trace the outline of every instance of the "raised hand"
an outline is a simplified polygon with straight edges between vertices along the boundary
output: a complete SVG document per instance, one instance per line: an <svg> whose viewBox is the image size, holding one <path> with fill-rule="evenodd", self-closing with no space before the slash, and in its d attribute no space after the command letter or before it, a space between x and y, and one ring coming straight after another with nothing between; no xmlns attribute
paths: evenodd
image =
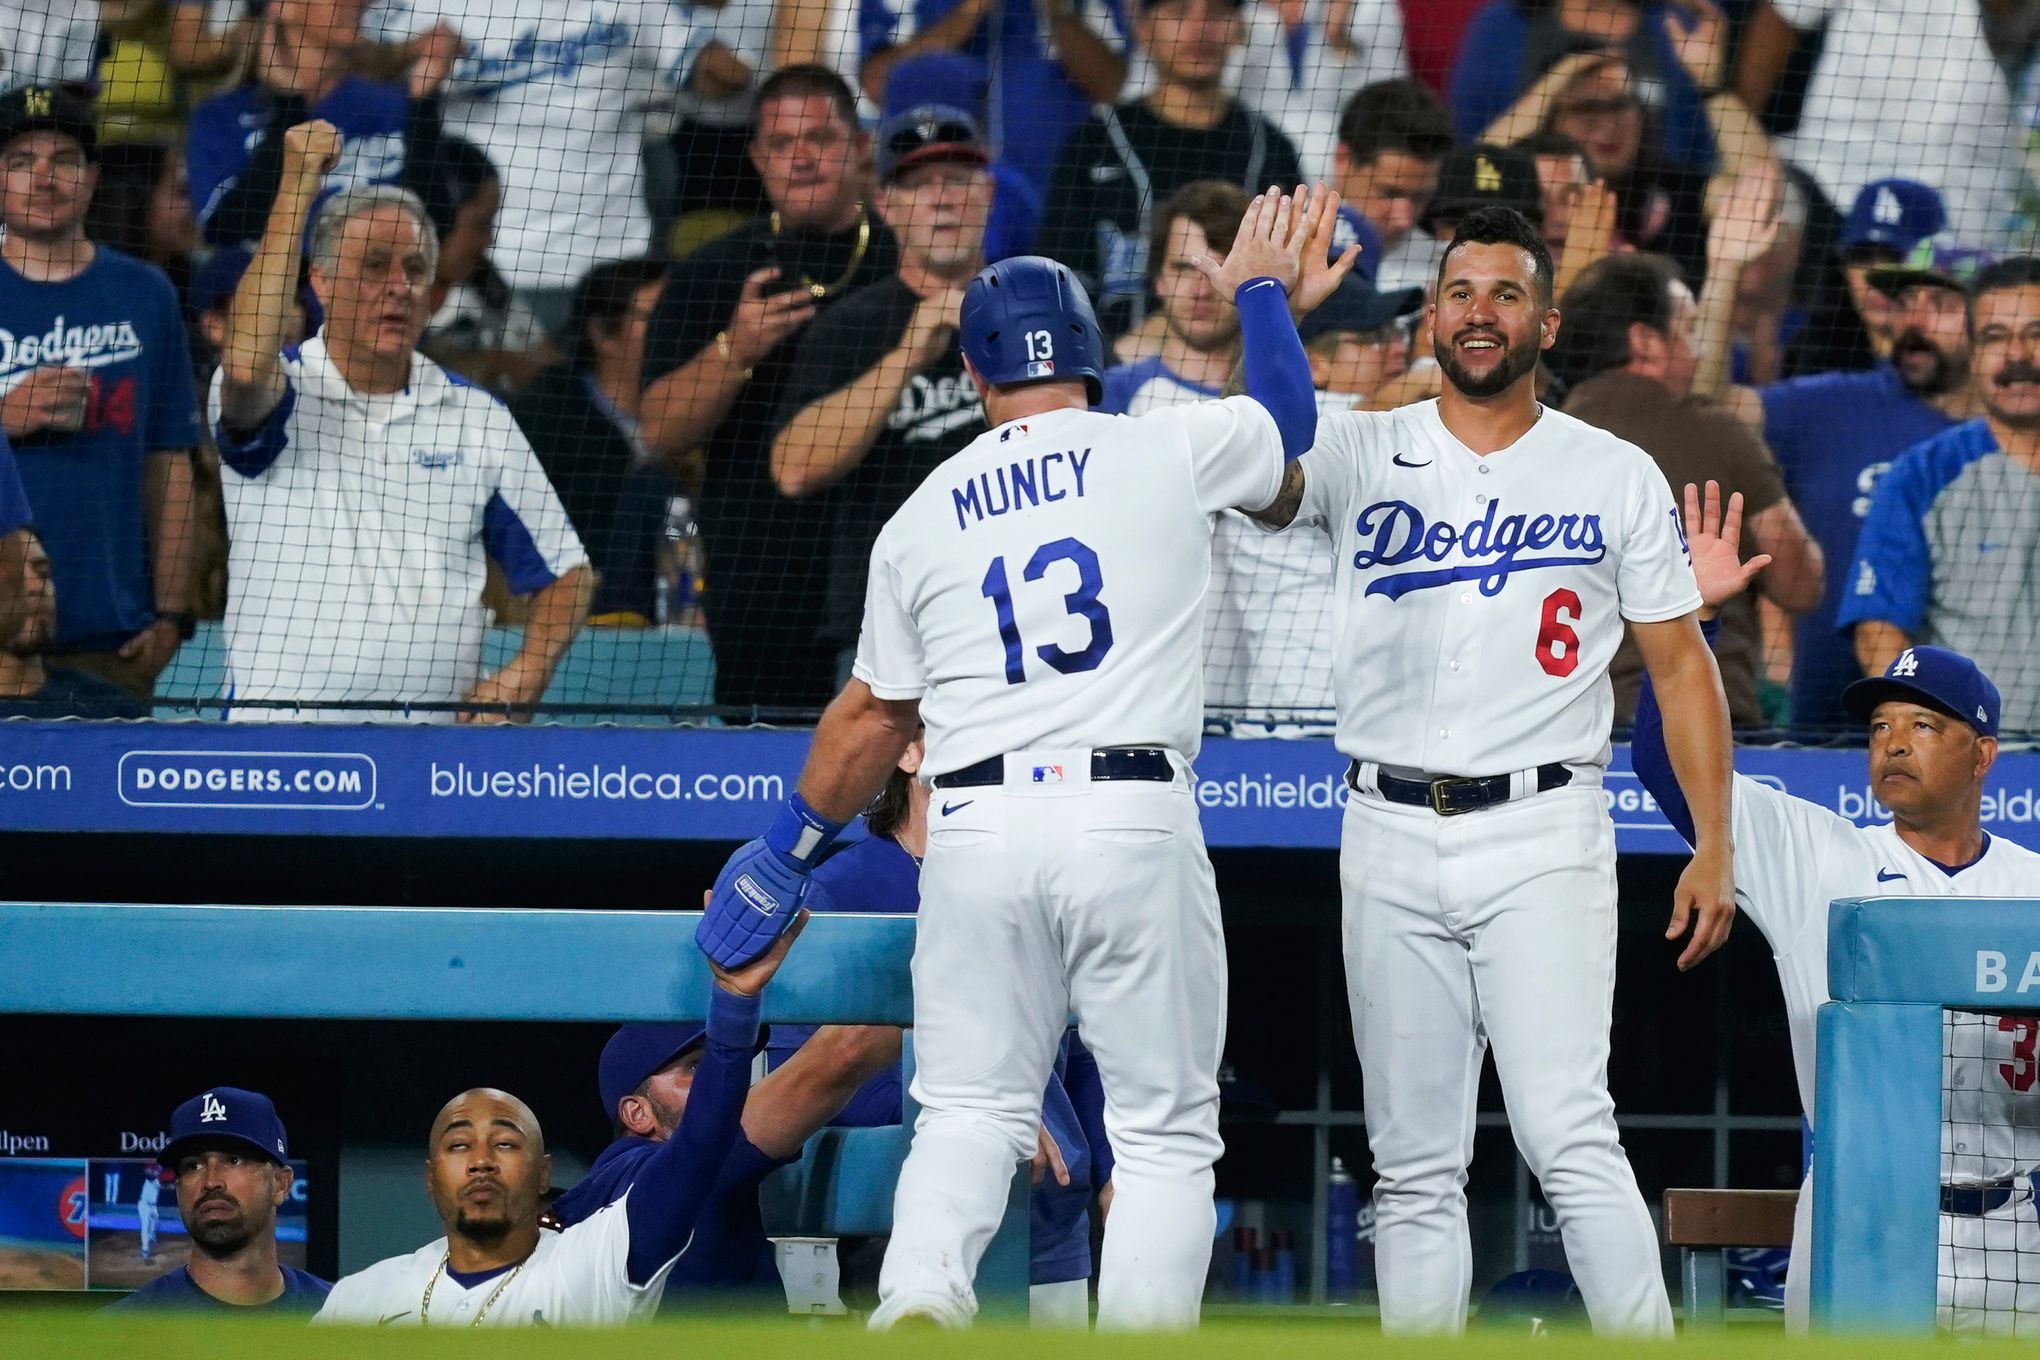
<svg viewBox="0 0 2040 1360"><path fill-rule="evenodd" d="M1740 269L1760 257L1775 244L1780 225L1778 212L1782 196L1781 174L1775 162L1767 160L1736 178L1727 198L1709 224L1705 255L1711 269L1722 265Z"/></svg>
<svg viewBox="0 0 2040 1360"><path fill-rule="evenodd" d="M341 146L341 135L333 123L322 119L314 119L287 129L284 134L286 177L301 181L322 179L338 162Z"/></svg>
<svg viewBox="0 0 2040 1360"><path fill-rule="evenodd" d="M1682 524L1703 603L1702 616L1709 617L1742 592L1772 559L1769 554L1759 554L1746 563L1740 561L1739 550L1743 504L1741 493L1731 494L1724 512L1718 483L1709 480L1702 489L1690 483L1684 487Z"/></svg>
<svg viewBox="0 0 2040 1360"><path fill-rule="evenodd" d="M1256 278L1275 278L1286 293L1294 292L1301 274L1307 201L1305 190L1300 187L1291 195L1272 188L1252 200L1243 217L1232 247L1222 264L1204 255L1192 260L1223 298L1232 299L1240 286Z"/></svg>
<svg viewBox="0 0 2040 1360"><path fill-rule="evenodd" d="M1722 11L1710 0L1672 0L1662 19L1667 36L1680 62L1694 82L1704 90L1715 89L1721 84L1727 52L1727 21Z"/></svg>
<svg viewBox="0 0 2040 1360"><path fill-rule="evenodd" d="M1361 248L1356 241L1334 258L1331 252L1339 218L1340 195L1320 181L1312 187L1304 218L1304 235L1298 281L1291 293L1291 312L1299 318L1322 304L1348 276L1358 261Z"/></svg>
<svg viewBox="0 0 2040 1360"><path fill-rule="evenodd" d="M914 368L918 371L936 362L954 341L958 329L963 288L948 288L924 298L918 303L899 346L912 356Z"/></svg>

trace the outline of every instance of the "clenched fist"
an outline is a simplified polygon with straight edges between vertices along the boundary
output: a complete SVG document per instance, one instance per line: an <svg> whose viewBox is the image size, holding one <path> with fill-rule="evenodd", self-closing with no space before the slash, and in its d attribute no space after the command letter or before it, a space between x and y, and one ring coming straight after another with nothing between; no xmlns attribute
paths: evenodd
<svg viewBox="0 0 2040 1360"><path fill-rule="evenodd" d="M286 171L300 180L321 179L338 163L341 145L341 134L333 124L323 119L314 119L287 129L284 134Z"/></svg>

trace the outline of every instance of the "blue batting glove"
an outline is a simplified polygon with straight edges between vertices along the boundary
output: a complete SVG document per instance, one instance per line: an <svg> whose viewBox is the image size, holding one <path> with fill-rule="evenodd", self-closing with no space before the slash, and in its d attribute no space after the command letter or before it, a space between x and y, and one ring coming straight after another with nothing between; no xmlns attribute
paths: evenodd
<svg viewBox="0 0 2040 1360"><path fill-rule="evenodd" d="M760 957L795 920L810 883L811 870L845 825L820 816L796 792L764 838L747 843L731 858L715 882L705 915L696 932L696 943L713 963L727 970L741 967Z"/></svg>

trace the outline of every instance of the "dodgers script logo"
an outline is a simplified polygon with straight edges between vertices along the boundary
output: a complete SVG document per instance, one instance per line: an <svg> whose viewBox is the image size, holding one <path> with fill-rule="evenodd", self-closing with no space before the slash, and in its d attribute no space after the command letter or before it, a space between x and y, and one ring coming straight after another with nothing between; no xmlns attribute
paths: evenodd
<svg viewBox="0 0 2040 1360"><path fill-rule="evenodd" d="M1364 592L1396 600L1409 593L1462 581L1477 581L1483 595L1496 596L1514 572L1602 562L1607 553L1599 514L1502 514L1500 498L1488 502L1485 515L1460 527L1444 521L1428 521L1420 509L1403 500L1380 501L1363 509L1354 522L1360 545L1353 557L1354 568L1395 567L1420 561L1451 565L1377 575Z"/></svg>
<svg viewBox="0 0 2040 1360"><path fill-rule="evenodd" d="M127 319L100 325L68 325L61 313L44 333L17 336L9 329L0 328L0 380L44 364L88 368L95 368L139 358L143 352L143 343Z"/></svg>

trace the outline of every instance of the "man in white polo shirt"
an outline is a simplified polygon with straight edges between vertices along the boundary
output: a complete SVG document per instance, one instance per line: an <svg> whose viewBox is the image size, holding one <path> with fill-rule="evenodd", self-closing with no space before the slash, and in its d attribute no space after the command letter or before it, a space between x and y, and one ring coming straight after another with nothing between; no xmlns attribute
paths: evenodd
<svg viewBox="0 0 2040 1360"><path fill-rule="evenodd" d="M416 352L437 256L437 238L417 199L392 185L366 186L336 194L321 207L312 235L310 280L327 316L323 329L300 347L283 348L307 212L339 143L332 125L313 120L285 132L285 175L259 247L232 304L222 361L211 392L231 544L226 625L232 717L359 721L403 710L409 717L450 722L459 703L465 720L503 719L537 703L587 610L593 581L581 543L519 427L496 399ZM514 593L532 596L523 647L487 680L481 674L486 613L480 598L489 558L501 567Z"/></svg>

